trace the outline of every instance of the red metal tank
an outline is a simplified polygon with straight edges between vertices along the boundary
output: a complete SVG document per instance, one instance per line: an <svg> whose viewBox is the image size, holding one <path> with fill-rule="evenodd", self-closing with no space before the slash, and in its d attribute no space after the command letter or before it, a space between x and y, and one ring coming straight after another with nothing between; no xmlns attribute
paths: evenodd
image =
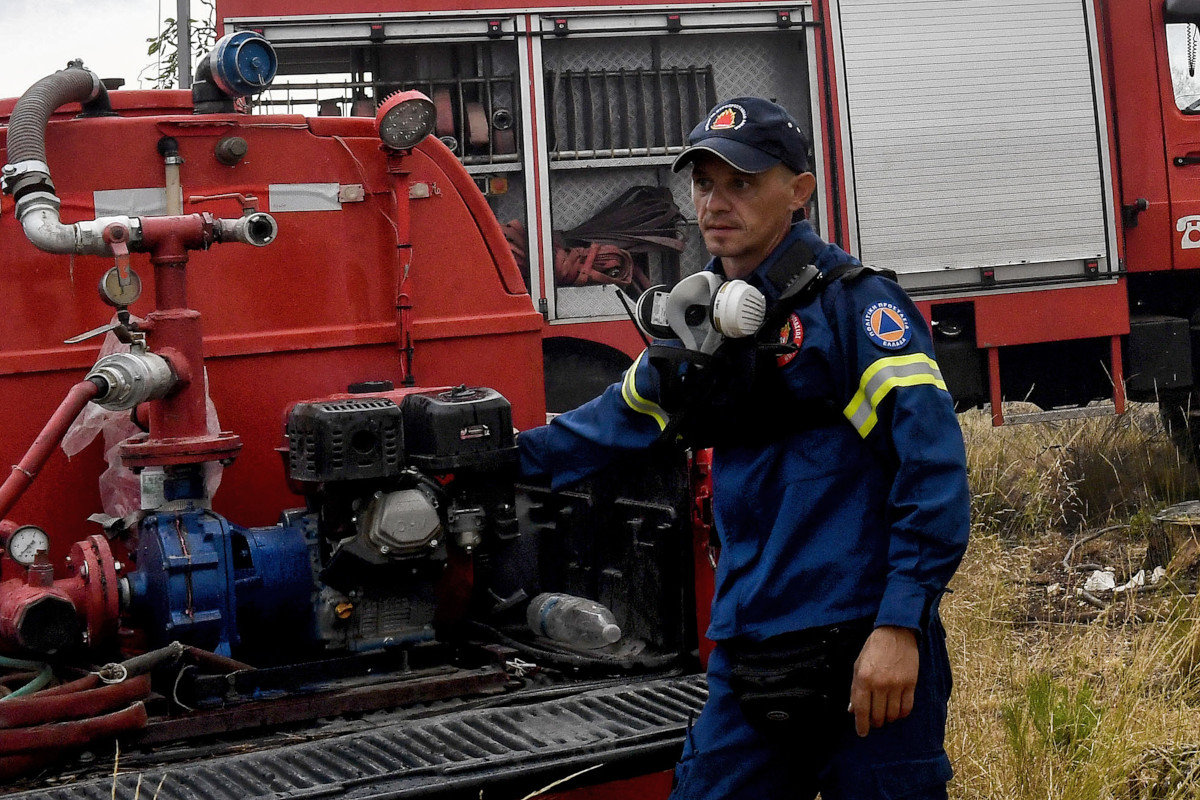
<svg viewBox="0 0 1200 800"><path fill-rule="evenodd" d="M430 137L407 154L386 152L370 118L309 119L299 116L193 115L188 92L112 92L115 116L81 119L70 105L56 113L45 134L48 157L66 223L114 214L137 216L166 214L163 160L156 147L166 135L178 140L184 214L208 212L234 218L250 205L274 215L279 237L265 249L228 246L191 254L187 267L188 304L202 314L203 346L210 391L223 429L239 435L245 447L226 473L214 505L222 513L250 525L274 523L280 510L302 504L287 488L276 453L281 410L292 401L344 391L350 383L369 380L440 385L464 383L494 387L512 401L515 425L526 428L544 421L540 315L534 310L500 229L463 167L441 143ZM7 196L0 206L0 273L8 289L6 334L0 346L0 407L6 418L0 461L16 464L63 396L94 364L101 338L66 346L64 340L109 321L112 311L98 300L95 286L114 261L98 256L60 256L40 252L25 238ZM57 452L10 516L46 527L53 541L52 561L60 561L69 543L86 536L85 519L100 508L96 479L104 466L96 443L70 464ZM144 253L130 258L147 289L129 311L142 317L154 309L154 269ZM4 149L13 101L0 101L0 149Z"/></svg>

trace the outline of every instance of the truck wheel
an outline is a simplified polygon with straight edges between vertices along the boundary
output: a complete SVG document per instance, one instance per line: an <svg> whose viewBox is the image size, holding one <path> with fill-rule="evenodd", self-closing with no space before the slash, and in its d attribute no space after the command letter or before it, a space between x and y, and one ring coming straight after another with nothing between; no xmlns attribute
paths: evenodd
<svg viewBox="0 0 1200 800"><path fill-rule="evenodd" d="M1176 390L1162 393L1159 400L1160 417L1173 443L1180 452L1193 463L1200 465L1200 392L1184 390Z"/></svg>
<svg viewBox="0 0 1200 800"><path fill-rule="evenodd" d="M632 363L632 359L617 349L592 341L563 337L556 337L543 340L546 407L549 413L566 412L600 395L609 385L619 380Z"/></svg>

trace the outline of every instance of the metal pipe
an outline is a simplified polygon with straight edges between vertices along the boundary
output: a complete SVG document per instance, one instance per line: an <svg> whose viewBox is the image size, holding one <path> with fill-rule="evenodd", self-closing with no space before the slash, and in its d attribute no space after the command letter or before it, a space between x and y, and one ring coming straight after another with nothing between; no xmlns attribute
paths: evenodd
<svg viewBox="0 0 1200 800"><path fill-rule="evenodd" d="M121 374L148 372L164 376L160 383L168 393L150 406L150 438L123 444L119 454L128 467L200 463L234 458L242 444L234 434L208 434L204 380L203 345L199 312L187 307L186 267L189 250L207 249L212 243L235 241L262 247L274 240L279 230L271 215L258 212L237 219L217 220L209 213L157 217L107 217L64 226L59 215L60 206L45 159L45 128L55 109L68 102L86 102L103 92L98 78L89 71L74 67L37 82L18 103L9 122L7 150L14 163L6 164L0 174L2 188L16 199L16 214L32 244L51 253L112 255L120 262L132 251L149 251L155 271L156 310L148 315L144 330L154 335L156 351L167 361L169 371L159 360L109 364ZM7 514L43 465L66 428L85 404L109 385L102 375L91 375L86 397L80 399L84 384L77 386L22 462L0 487L0 518ZM159 141L169 169L179 157L176 142ZM166 177L168 197L182 199L175 177ZM55 422L75 400L79 403L59 430ZM180 56L187 51L186 38Z"/></svg>
<svg viewBox="0 0 1200 800"><path fill-rule="evenodd" d="M83 231L73 226L63 226L59 214L59 203L46 161L45 130L51 116L61 106L74 102L85 103L98 97L103 88L99 77L90 71L76 67L70 67L41 79L25 92L14 107L8 128L7 153L10 160L0 174L5 192L13 195L16 201L16 214L31 241L40 248L56 253L107 253L108 249L90 250L84 240L91 238L90 244L95 245L94 237L87 237Z"/></svg>
<svg viewBox="0 0 1200 800"><path fill-rule="evenodd" d="M190 24L190 0L177 0L177 60L179 89L190 89L192 84L191 65L190 40L191 31Z"/></svg>
<svg viewBox="0 0 1200 800"><path fill-rule="evenodd" d="M229 242L234 241L261 247L268 245L275 239L278 233L278 225L272 216L263 212L256 212L237 218L217 219L215 223L216 240L220 242Z"/></svg>
<svg viewBox="0 0 1200 800"><path fill-rule="evenodd" d="M58 197L50 193L40 192L33 195L27 195L17 204L17 215L30 242L43 251L56 254L113 255L109 243L104 240L104 231L109 225L118 224L129 230L131 245L140 242L140 220L124 216L106 217L66 225L60 221Z"/></svg>
<svg viewBox="0 0 1200 800"><path fill-rule="evenodd" d="M184 162L179 153L178 142L174 137L164 137L159 140L157 148L164 161L164 183L166 195L166 216L177 216L182 214L183 196L181 182L180 167Z"/></svg>
<svg viewBox="0 0 1200 800"><path fill-rule="evenodd" d="M0 519L5 518L43 467L51 454L58 445L67 430L86 405L104 389L98 381L84 380L74 385L32 444L23 459L12 468L12 472L0 487Z"/></svg>

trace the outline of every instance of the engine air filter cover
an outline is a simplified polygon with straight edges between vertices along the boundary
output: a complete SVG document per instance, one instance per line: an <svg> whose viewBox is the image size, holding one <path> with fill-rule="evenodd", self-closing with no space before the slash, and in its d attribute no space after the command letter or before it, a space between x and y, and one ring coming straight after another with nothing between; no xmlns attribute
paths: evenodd
<svg viewBox="0 0 1200 800"><path fill-rule="evenodd" d="M465 469L490 470L516 465L517 452L512 425L511 406L503 396L489 388L472 388L460 386L453 389L413 394L405 397L403 404L404 434L408 460L415 466L431 472L450 472Z"/></svg>
<svg viewBox="0 0 1200 800"><path fill-rule="evenodd" d="M289 473L293 480L315 482L381 478L397 475L401 469L404 455L404 436L400 408L388 398L359 398L298 403L289 414L287 426Z"/></svg>

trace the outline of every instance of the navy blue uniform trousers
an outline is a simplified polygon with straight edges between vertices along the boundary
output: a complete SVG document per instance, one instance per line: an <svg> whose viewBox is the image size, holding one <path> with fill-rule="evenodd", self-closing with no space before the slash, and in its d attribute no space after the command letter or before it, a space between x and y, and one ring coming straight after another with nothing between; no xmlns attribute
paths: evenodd
<svg viewBox="0 0 1200 800"><path fill-rule="evenodd" d="M839 727L821 734L835 740L833 755L814 759L811 753L797 752L795 744L766 737L748 724L729 685L730 662L728 652L718 644L708 662L708 699L697 722L688 732L682 758L675 771L676 785L670 800L810 800L820 792L822 800L946 800L946 783L953 773L943 747L948 697L952 686L943 626L935 612L924 634L919 637L920 661L913 709L908 717L872 730L864 739L856 735L853 715L846 713Z"/></svg>

